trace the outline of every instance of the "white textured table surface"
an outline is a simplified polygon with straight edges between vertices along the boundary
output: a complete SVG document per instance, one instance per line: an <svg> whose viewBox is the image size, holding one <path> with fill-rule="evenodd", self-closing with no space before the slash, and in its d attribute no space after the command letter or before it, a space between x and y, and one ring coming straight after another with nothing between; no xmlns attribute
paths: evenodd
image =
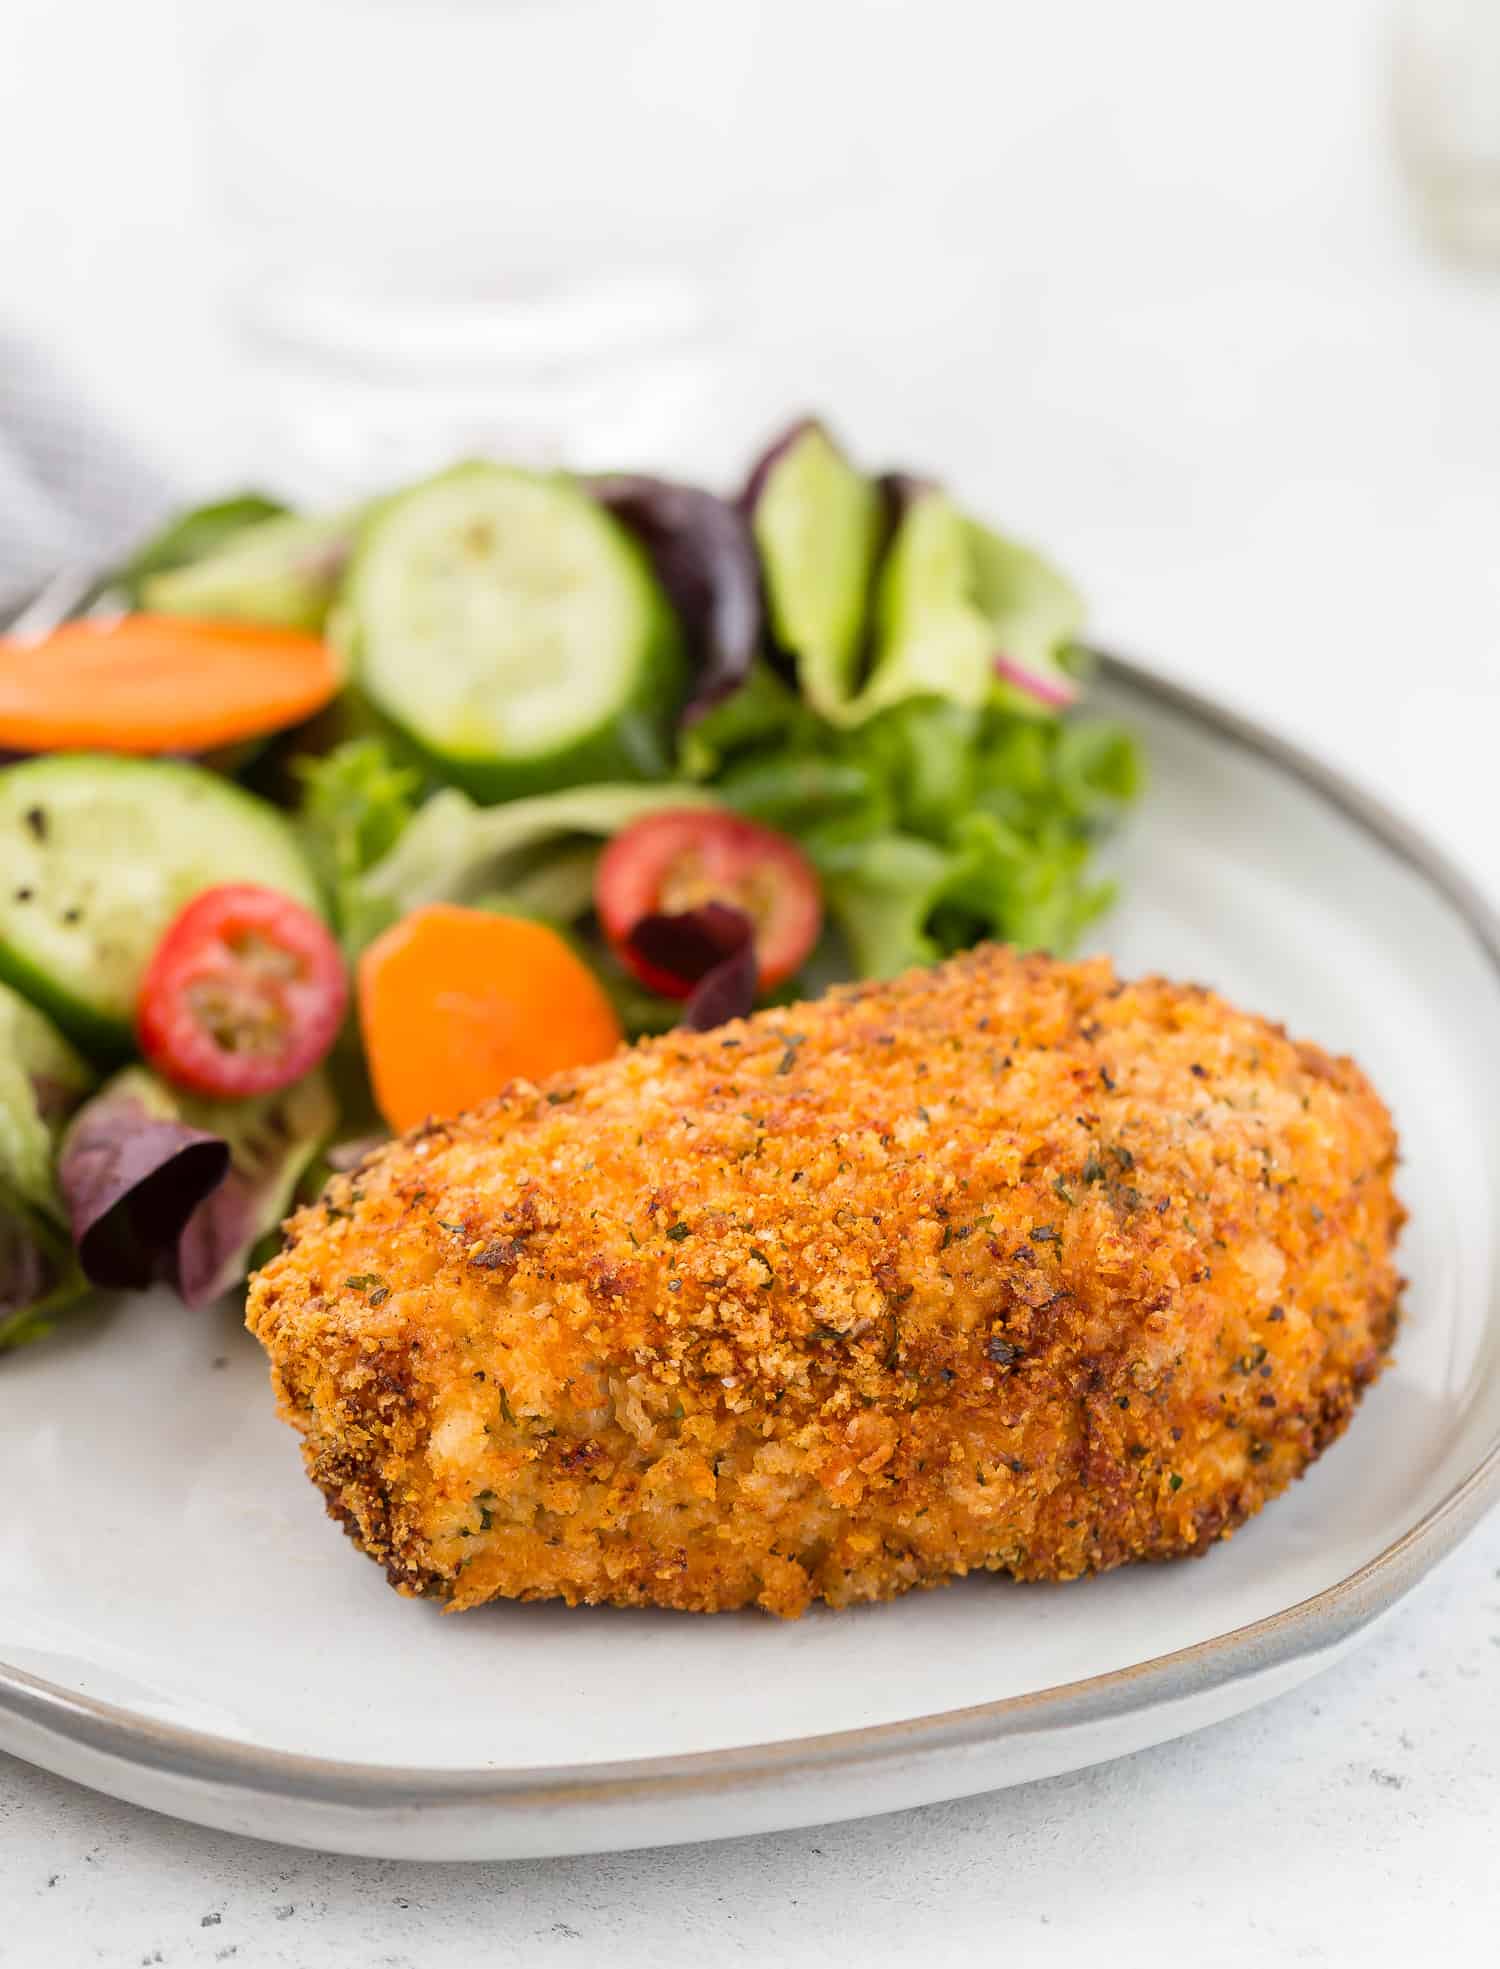
<svg viewBox="0 0 1500 1969"><path fill-rule="evenodd" d="M966 124L940 82L901 90L896 70L863 81L861 101L895 128L889 172L855 211L817 211L767 247L778 274L746 291L745 334L755 353L724 453L793 403L827 402L870 451L942 466L996 515L1053 544L1091 587L1102 633L1320 746L1420 818L1500 896L1493 765L1500 728L1500 291L1431 268L1402 230L1380 125L1378 8L1358 0L1270 0L1255 9L1064 3L972 9L962 68L986 74L990 115ZM980 1960L1156 1962L1175 1945L1214 1965L1490 1960L1500 1900L1500 1523L1492 1521L1348 1662L1304 1691L1200 1737L1019 1792L819 1832L618 1858L452 1869L347 1861L244 1843L173 1824L0 1759L0 1964L316 1964L617 1963ZM194 282L185 139L171 63L171 0L117 9L76 0L10 0L0 55L0 182L29 191L6 202L7 317L52 345L173 466L205 481L252 452L212 303ZM54 141L61 95L90 141ZM933 193L934 156L952 184Z"/></svg>
<svg viewBox="0 0 1500 1969"><path fill-rule="evenodd" d="M1175 1955L1219 1969L1265 1969L1268 1963L1490 1962L1500 1895L1493 1853L1500 1798L1500 1527L1492 1523L1342 1668L1266 1708L1213 1730L1099 1769L988 1797L809 1832L617 1857L458 1867L355 1861L256 1845L178 1825L0 1759L0 1869L6 1904L0 1961L17 1969L78 1963L425 1969L474 1964L947 1963L1158 1963Z"/></svg>

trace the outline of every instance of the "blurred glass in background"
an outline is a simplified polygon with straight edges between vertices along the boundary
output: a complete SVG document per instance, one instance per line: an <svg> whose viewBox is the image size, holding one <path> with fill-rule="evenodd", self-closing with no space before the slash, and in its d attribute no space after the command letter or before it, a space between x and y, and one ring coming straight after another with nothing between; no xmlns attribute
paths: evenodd
<svg viewBox="0 0 1500 1969"><path fill-rule="evenodd" d="M536 462L673 464L693 456L730 382L723 268L736 242L722 215L747 208L730 194L752 139L756 75L780 31L797 32L797 4L721 7L684 0L182 0L199 195L208 201L235 324L289 484L322 497L394 480L476 450Z"/></svg>
<svg viewBox="0 0 1500 1969"><path fill-rule="evenodd" d="M1500 0L1399 0L1394 10L1391 43L1391 105L1398 156L1421 220L1433 241L1452 257L1500 269Z"/></svg>

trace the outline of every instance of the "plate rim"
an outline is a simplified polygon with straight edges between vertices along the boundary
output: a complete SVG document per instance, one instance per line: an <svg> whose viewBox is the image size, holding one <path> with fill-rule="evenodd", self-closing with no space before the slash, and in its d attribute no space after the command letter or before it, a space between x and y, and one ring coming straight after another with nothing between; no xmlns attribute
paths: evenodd
<svg viewBox="0 0 1500 1969"><path fill-rule="evenodd" d="M260 1800L374 1816L420 1808L480 1810L505 1816L743 1793L764 1783L994 1747L1012 1739L1106 1722L1139 1711L1187 1703L1228 1684L1333 1651L1394 1606L1471 1530L1500 1496L1500 1431L1498 1426L1478 1460L1415 1524L1352 1573L1298 1603L1218 1636L1104 1674L926 1716L745 1746L634 1759L544 1766L448 1768L375 1764L274 1749L165 1721L85 1695L0 1660L0 1715L60 1743L178 1781L208 1785ZM1250 716L1118 654L1095 650L1102 678L1224 738L1302 784L1416 874L1452 907L1479 947L1500 989L1500 916L1456 863L1401 814L1334 767Z"/></svg>

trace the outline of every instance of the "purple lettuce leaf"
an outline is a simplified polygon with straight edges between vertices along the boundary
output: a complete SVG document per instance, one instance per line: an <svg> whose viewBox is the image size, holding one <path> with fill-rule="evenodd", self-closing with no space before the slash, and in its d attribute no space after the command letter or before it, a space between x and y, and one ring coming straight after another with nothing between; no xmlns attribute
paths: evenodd
<svg viewBox="0 0 1500 1969"><path fill-rule="evenodd" d="M55 1315L79 1298L87 1288L66 1234L40 1211L0 1185L0 1353L42 1338L53 1328Z"/></svg>
<svg viewBox="0 0 1500 1969"><path fill-rule="evenodd" d="M336 1111L325 1079L318 1073L279 1093L253 1100L210 1103L169 1088L142 1067L123 1070L77 1113L63 1140L57 1174L83 1274L98 1287L139 1290L158 1282L170 1284L190 1308L205 1305L243 1279L257 1241L275 1229L288 1206L297 1181L334 1125Z"/></svg>
<svg viewBox="0 0 1500 1969"><path fill-rule="evenodd" d="M177 1244L195 1210L223 1181L230 1167L230 1148L223 1138L185 1122L176 1111L171 1096L143 1069L126 1069L80 1109L62 1140L57 1175L82 1271L92 1284L108 1288L142 1289L170 1275Z"/></svg>
<svg viewBox="0 0 1500 1969"><path fill-rule="evenodd" d="M820 424L821 420L813 415L803 415L784 429L767 445L752 463L737 503L741 512L747 516L753 513L769 475L782 458L805 433Z"/></svg>
<svg viewBox="0 0 1500 1969"><path fill-rule="evenodd" d="M894 533L896 525L910 507L919 497L942 490L939 483L929 477L899 469L880 474L876 482L886 506L888 533Z"/></svg>
<svg viewBox="0 0 1500 1969"><path fill-rule="evenodd" d="M201 1202L184 1227L173 1254L171 1280L189 1309L207 1305L243 1280L262 1240L272 1237L290 1208L298 1182L337 1123L337 1112L326 1077L316 1072L288 1089L255 1100L198 1107L195 1118L220 1130L227 1141L232 1161L221 1183Z"/></svg>
<svg viewBox="0 0 1500 1969"><path fill-rule="evenodd" d="M691 667L692 687L681 718L686 724L702 716L745 682L765 632L758 557L746 515L732 504L703 489L643 475L611 474L587 479L587 489L640 542L678 617Z"/></svg>
<svg viewBox="0 0 1500 1969"><path fill-rule="evenodd" d="M695 985L719 964L737 953L753 940L753 924L745 912L724 903L709 901L687 911L652 913L640 918L628 935L629 948L654 970L668 974L686 988Z"/></svg>
<svg viewBox="0 0 1500 1969"><path fill-rule="evenodd" d="M185 1305L193 1309L209 1304L244 1276L245 1261L258 1236L260 1216L255 1184L232 1163L221 1182L203 1199L182 1228L170 1257L169 1278Z"/></svg>
<svg viewBox="0 0 1500 1969"><path fill-rule="evenodd" d="M686 1002L680 1024L684 1029L706 1031L732 1020L747 1017L753 1008L759 983L758 966L752 941L747 941L739 950L727 956L703 976Z"/></svg>
<svg viewBox="0 0 1500 1969"><path fill-rule="evenodd" d="M630 946L653 970L667 973L690 989L679 1024L690 1030L708 1030L731 1019L747 1016L754 1003L758 982L753 923L744 911L713 900L688 911L647 915L636 924L629 939Z"/></svg>

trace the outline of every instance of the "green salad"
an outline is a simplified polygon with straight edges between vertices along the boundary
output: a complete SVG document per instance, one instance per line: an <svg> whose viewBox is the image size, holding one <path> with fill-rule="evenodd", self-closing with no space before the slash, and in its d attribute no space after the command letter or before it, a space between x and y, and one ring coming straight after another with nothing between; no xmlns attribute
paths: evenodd
<svg viewBox="0 0 1500 1969"><path fill-rule="evenodd" d="M637 474L578 476L475 461L335 514L293 513L257 493L185 513L106 580L86 617L8 649L1 691L0 952L0 1349L38 1338L87 1290L169 1283L194 1306L238 1283L292 1204L352 1145L608 1054L621 1039L682 1024L700 1029L851 977L888 977L987 939L1062 953L1112 899L1093 866L1095 844L1140 787L1141 763L1129 733L1078 708L1088 679L1080 595L1044 558L971 516L934 480L862 471L820 422L801 421L763 453L737 498Z"/></svg>

